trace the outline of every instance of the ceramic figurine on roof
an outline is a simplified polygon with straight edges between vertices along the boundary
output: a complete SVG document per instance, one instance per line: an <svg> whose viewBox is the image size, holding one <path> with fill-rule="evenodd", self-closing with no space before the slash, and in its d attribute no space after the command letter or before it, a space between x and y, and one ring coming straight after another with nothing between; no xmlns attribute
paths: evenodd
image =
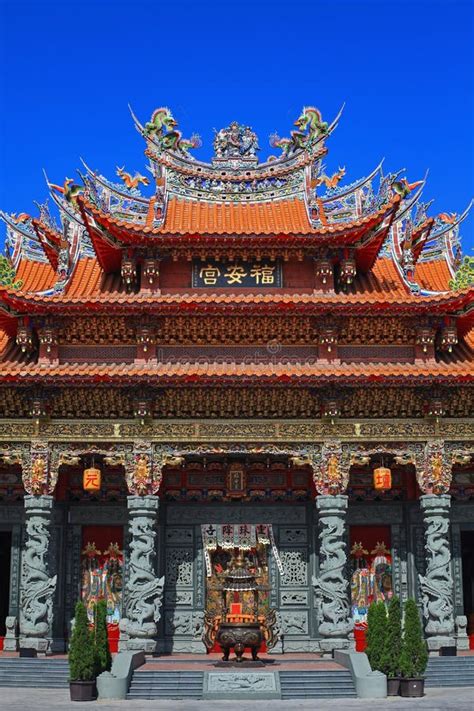
<svg viewBox="0 0 474 711"><path fill-rule="evenodd" d="M317 109L313 107L305 107L300 115L294 124L299 130L291 132L291 138L282 138L275 134L271 135L270 146L281 148L284 157L288 157L299 151L304 150L311 152L320 141L329 134L330 127L328 123L322 120L321 112Z"/></svg>
<svg viewBox="0 0 474 711"><path fill-rule="evenodd" d="M244 126L235 121L227 127L215 132L213 144L215 152L215 157L214 161L220 164L229 159L242 159L257 162L256 152L260 150L257 136L249 126Z"/></svg>
<svg viewBox="0 0 474 711"><path fill-rule="evenodd" d="M200 147L201 143L200 138L197 134L193 134L190 139L183 139L180 131L176 130L177 123L168 108L162 107L155 110L152 115L150 121L145 124L144 133L160 151L173 151L189 157L189 150Z"/></svg>

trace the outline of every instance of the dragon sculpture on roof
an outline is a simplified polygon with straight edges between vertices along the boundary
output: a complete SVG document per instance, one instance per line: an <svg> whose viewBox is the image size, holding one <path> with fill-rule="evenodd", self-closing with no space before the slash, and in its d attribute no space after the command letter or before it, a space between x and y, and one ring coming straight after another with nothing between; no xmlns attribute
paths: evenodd
<svg viewBox="0 0 474 711"><path fill-rule="evenodd" d="M162 150L168 150L177 152L189 157L189 150L201 147L201 140L199 134L193 134L190 139L184 139L181 132L177 128L177 122L168 108L164 107L160 107L154 111L149 122L145 124L144 129L145 135L149 138Z"/></svg>
<svg viewBox="0 0 474 711"><path fill-rule="evenodd" d="M283 157L288 157L301 150L311 151L318 142L329 133L329 127L328 123L322 120L321 112L316 107L305 107L299 117L294 123L298 130L292 131L290 138L282 138L276 133L272 134L270 138L270 145L275 148L281 148Z"/></svg>

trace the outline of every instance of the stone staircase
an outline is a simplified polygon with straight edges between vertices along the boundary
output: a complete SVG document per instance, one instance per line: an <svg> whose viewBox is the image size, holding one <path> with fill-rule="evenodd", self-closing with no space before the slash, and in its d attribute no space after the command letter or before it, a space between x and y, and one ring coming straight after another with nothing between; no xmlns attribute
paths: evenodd
<svg viewBox="0 0 474 711"><path fill-rule="evenodd" d="M474 656L458 656L456 657L430 657L427 668L425 686L429 688L432 687L451 687L474 686Z"/></svg>
<svg viewBox="0 0 474 711"><path fill-rule="evenodd" d="M201 699L203 694L203 687L204 675L202 671L135 671L127 698L131 700L148 699ZM356 698L356 693L351 674L346 670L304 671L279 671L282 699L349 698Z"/></svg>
<svg viewBox="0 0 474 711"><path fill-rule="evenodd" d="M136 671L133 676L127 699L135 700L146 699L201 699L203 692L203 684L204 676L203 672L197 671L186 670L184 671Z"/></svg>
<svg viewBox="0 0 474 711"><path fill-rule="evenodd" d="M294 671L280 671L279 673L282 699L347 698L356 698L356 692L351 673L347 670L328 670L324 671L310 670L304 671L296 670Z"/></svg>
<svg viewBox="0 0 474 711"><path fill-rule="evenodd" d="M68 688L68 681L69 671L67 659L39 658L0 657L0 687L21 687L44 688Z"/></svg>

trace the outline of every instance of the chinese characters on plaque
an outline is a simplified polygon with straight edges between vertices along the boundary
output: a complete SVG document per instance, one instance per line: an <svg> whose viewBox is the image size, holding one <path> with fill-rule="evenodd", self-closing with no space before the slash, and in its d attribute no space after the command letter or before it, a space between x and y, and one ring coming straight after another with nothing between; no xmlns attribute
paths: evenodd
<svg viewBox="0 0 474 711"><path fill-rule="evenodd" d="M282 269L280 261L245 262L241 261L229 262L220 262L212 260L194 260L192 271L192 284L194 288L251 287L265 288L282 286Z"/></svg>

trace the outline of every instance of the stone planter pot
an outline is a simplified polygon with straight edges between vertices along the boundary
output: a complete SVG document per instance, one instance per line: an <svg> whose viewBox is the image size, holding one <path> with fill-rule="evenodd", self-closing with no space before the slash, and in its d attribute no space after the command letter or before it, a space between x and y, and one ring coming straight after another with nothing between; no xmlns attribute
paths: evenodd
<svg viewBox="0 0 474 711"><path fill-rule="evenodd" d="M424 697L424 685L425 681L424 678L402 678L400 681L400 695L403 697Z"/></svg>
<svg viewBox="0 0 474 711"><path fill-rule="evenodd" d="M399 695L400 691L400 687L401 677L387 677L387 696L395 696Z"/></svg>
<svg viewBox="0 0 474 711"><path fill-rule="evenodd" d="M94 701L97 697L96 683L95 679L91 681L73 681L69 682L70 692L70 697L71 701Z"/></svg>

